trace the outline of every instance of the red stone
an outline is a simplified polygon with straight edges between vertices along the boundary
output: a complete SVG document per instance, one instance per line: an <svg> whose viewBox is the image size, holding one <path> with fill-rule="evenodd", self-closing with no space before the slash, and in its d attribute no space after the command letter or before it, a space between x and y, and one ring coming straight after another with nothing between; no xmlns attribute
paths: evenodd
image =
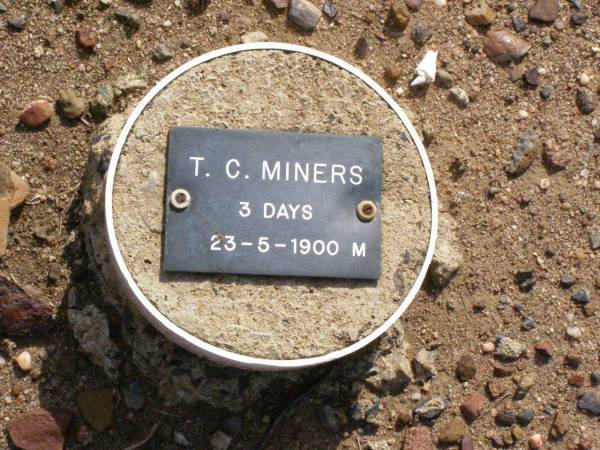
<svg viewBox="0 0 600 450"><path fill-rule="evenodd" d="M589 432L582 432L578 445L578 449L583 450L590 450L594 447L595 439L593 433Z"/></svg>
<svg viewBox="0 0 600 450"><path fill-rule="evenodd" d="M32 332L49 330L53 325L52 311L49 306L30 296L13 282L4 277L0 276L0 332L12 336L22 336L31 334Z"/></svg>
<svg viewBox="0 0 600 450"><path fill-rule="evenodd" d="M544 158L546 162L550 165L552 169L557 170L564 170L572 160L572 155L569 151L562 149L557 145L553 139L549 139L544 142Z"/></svg>
<svg viewBox="0 0 600 450"><path fill-rule="evenodd" d="M66 411L60 410L50 412L44 409L38 409L20 416L11 420L7 425L8 432L12 441L15 446L24 450L62 450L64 445L64 431L72 419L72 415Z"/></svg>
<svg viewBox="0 0 600 450"><path fill-rule="evenodd" d="M555 21L558 17L559 11L559 7L558 0L537 0L537 2L530 8L529 13L529 19L550 23Z"/></svg>
<svg viewBox="0 0 600 450"><path fill-rule="evenodd" d="M391 64L387 66L386 67L384 71L384 76L387 80L395 82L396 81L401 77L402 73L401 67L396 64Z"/></svg>
<svg viewBox="0 0 600 450"><path fill-rule="evenodd" d="M76 35L79 45L84 48L92 48L96 46L97 42L97 34L94 30L87 28L81 28L77 30Z"/></svg>
<svg viewBox="0 0 600 450"><path fill-rule="evenodd" d="M534 350L539 354L546 357L552 357L553 353L553 347L551 343L546 341L538 343L534 346Z"/></svg>
<svg viewBox="0 0 600 450"><path fill-rule="evenodd" d="M460 447L460 450L474 450L474 444L473 440L469 437L466 437L462 439Z"/></svg>
<svg viewBox="0 0 600 450"><path fill-rule="evenodd" d="M115 57L111 56L106 56L102 61L103 67L106 71L110 71L111 70L115 67L116 63L117 62Z"/></svg>
<svg viewBox="0 0 600 450"><path fill-rule="evenodd" d="M575 387L581 387L585 384L585 379L583 375L579 374L573 374L568 377L568 384Z"/></svg>
<svg viewBox="0 0 600 450"><path fill-rule="evenodd" d="M435 448L429 428L421 426L411 428L407 431L404 443L403 450L435 450Z"/></svg>
<svg viewBox="0 0 600 450"><path fill-rule="evenodd" d="M20 112L19 119L22 123L30 127L36 127L49 120L54 113L54 108L52 104L45 100L35 100L26 106L25 109Z"/></svg>
<svg viewBox="0 0 600 450"><path fill-rule="evenodd" d="M468 396L463 402L461 406L461 412L464 418L468 421L473 421L481 414L485 401L484 397L478 393L473 393Z"/></svg>
<svg viewBox="0 0 600 450"><path fill-rule="evenodd" d="M413 11L418 11L421 7L423 3L423 0L405 0L407 7Z"/></svg>
<svg viewBox="0 0 600 450"><path fill-rule="evenodd" d="M567 354L565 357L564 362L565 366L566 366L572 369L578 369L583 363L583 358L577 355L571 354Z"/></svg>
<svg viewBox="0 0 600 450"><path fill-rule="evenodd" d="M484 39L483 47L486 54L492 61L499 63L517 60L524 56L529 50L531 46L527 41L511 33L504 31L493 31L487 33Z"/></svg>

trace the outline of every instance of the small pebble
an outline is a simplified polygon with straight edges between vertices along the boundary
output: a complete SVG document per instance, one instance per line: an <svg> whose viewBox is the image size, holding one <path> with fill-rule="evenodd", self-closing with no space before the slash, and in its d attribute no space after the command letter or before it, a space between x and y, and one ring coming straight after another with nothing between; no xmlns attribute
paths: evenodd
<svg viewBox="0 0 600 450"><path fill-rule="evenodd" d="M571 298L576 304L585 305L589 303L590 301L590 295L588 291L586 289L582 288L575 292L571 297Z"/></svg>
<svg viewBox="0 0 600 450"><path fill-rule="evenodd" d="M94 30L84 27L77 29L76 36L77 40L79 44L82 48L90 49L95 47L97 44L97 34Z"/></svg>
<svg viewBox="0 0 600 450"><path fill-rule="evenodd" d="M578 78L578 81L581 86L586 86L589 84L591 80L589 76L585 73L581 73Z"/></svg>
<svg viewBox="0 0 600 450"><path fill-rule="evenodd" d="M22 351L15 359L15 360L20 369L26 372L28 372L32 370L32 358L31 354L27 351Z"/></svg>
<svg viewBox="0 0 600 450"><path fill-rule="evenodd" d="M54 108L52 104L45 100L35 100L26 106L19 114L19 121L29 127L36 127L41 125L48 120L49 120L54 113Z"/></svg>
<svg viewBox="0 0 600 450"><path fill-rule="evenodd" d="M450 90L450 97L453 101L457 105L462 108L466 108L469 103L469 99L468 95L462 88L458 87L452 87Z"/></svg>
<svg viewBox="0 0 600 450"><path fill-rule="evenodd" d="M544 86L541 92L540 93L541 97L546 100L550 98L552 94L553 90L552 86Z"/></svg>
<svg viewBox="0 0 600 450"><path fill-rule="evenodd" d="M554 352L552 344L550 342L544 341L546 342L541 342L535 345L534 348L537 354L546 358L551 358Z"/></svg>
<svg viewBox="0 0 600 450"><path fill-rule="evenodd" d="M275 8L276 9L281 10L286 8L288 4L288 0L270 0L269 2L271 6Z"/></svg>
<svg viewBox="0 0 600 450"><path fill-rule="evenodd" d="M577 12L579 13L575 13L571 16L570 21L573 26L574 27L578 27L582 25L586 22L587 18L586 14L581 13Z"/></svg>
<svg viewBox="0 0 600 450"><path fill-rule="evenodd" d="M332 2L328 1L323 4L322 9L323 14L329 18L330 19L334 19L338 14L338 9Z"/></svg>
<svg viewBox="0 0 600 450"><path fill-rule="evenodd" d="M537 433L532 435L529 439L529 444L532 449L537 449L541 448L543 444L543 440L541 434Z"/></svg>
<svg viewBox="0 0 600 450"><path fill-rule="evenodd" d="M471 379L476 375L477 371L477 367L474 358L470 354L466 354L461 357L457 363L456 372L457 377L463 382L469 381Z"/></svg>
<svg viewBox="0 0 600 450"><path fill-rule="evenodd" d="M436 77L436 81L444 87L449 89L453 86L454 82L454 78L452 74L443 69L438 69L437 72Z"/></svg>
<svg viewBox="0 0 600 450"><path fill-rule="evenodd" d="M579 327L568 327L566 331L567 336L573 339L579 339L581 338L583 334Z"/></svg>
<svg viewBox="0 0 600 450"><path fill-rule="evenodd" d="M173 442L178 445L184 447L189 447L190 443L184 434L176 430L173 433Z"/></svg>
<svg viewBox="0 0 600 450"><path fill-rule="evenodd" d="M506 427L509 427L515 424L517 420L517 415L515 411L510 410L506 410L501 412L496 416L496 421L498 425Z"/></svg>
<svg viewBox="0 0 600 450"><path fill-rule="evenodd" d="M445 397L441 396L437 396L428 398L421 401L416 405L414 411L415 415L419 417L422 421L430 421L438 417L448 406L448 401Z"/></svg>
<svg viewBox="0 0 600 450"><path fill-rule="evenodd" d="M594 393L590 392L580 397L577 403L578 408L589 413L594 416L600 417L600 402Z"/></svg>
<svg viewBox="0 0 600 450"><path fill-rule="evenodd" d="M154 59L158 62L163 62L169 60L173 58L173 53L164 43L160 43L156 46L154 54Z"/></svg>
<svg viewBox="0 0 600 450"><path fill-rule="evenodd" d="M126 25L133 29L138 29L141 24L141 18L140 14L133 10L126 8L119 8L115 10L115 17Z"/></svg>
<svg viewBox="0 0 600 450"><path fill-rule="evenodd" d="M540 153L542 147L542 143L538 135L531 129L527 129L519 136L515 150L512 156L512 160L510 164L507 168L507 172L511 175L516 176L521 174L527 170ZM522 289L532 287L531 282L535 282L535 278L533 276L518 282L526 284L522 286Z"/></svg>
<svg viewBox="0 0 600 450"><path fill-rule="evenodd" d="M404 31L407 27L410 20L411 16L410 12L404 0L394 0L390 8L389 12L389 16L393 25L395 25L400 31Z"/></svg>
<svg viewBox="0 0 600 450"><path fill-rule="evenodd" d="M311 32L315 30L323 12L316 6L308 0L290 0L288 6L288 16L289 20L302 30L306 32Z"/></svg>
<svg viewBox="0 0 600 450"><path fill-rule="evenodd" d="M460 409L463 416L468 422L475 420L482 413L485 402L483 396L478 393L473 393L467 396L461 405Z"/></svg>
<svg viewBox="0 0 600 450"><path fill-rule="evenodd" d="M24 29L26 24L26 20L24 16L14 16L7 19L7 23L9 27L15 30L20 30Z"/></svg>
<svg viewBox="0 0 600 450"><path fill-rule="evenodd" d="M70 119L76 119L80 117L84 112L86 108L86 102L76 91L69 89L59 91L59 98L57 102L58 107L60 112L66 117Z"/></svg>
<svg viewBox="0 0 600 450"><path fill-rule="evenodd" d="M216 431L218 432L213 433L210 440L211 446L213 450L227 450L231 444L232 438L226 434L221 431Z"/></svg>
<svg viewBox="0 0 600 450"><path fill-rule="evenodd" d="M494 31L486 33L483 43L485 54L493 61L499 63L519 60L521 58L530 50L531 46L527 41L511 33L504 31Z"/></svg>
<svg viewBox="0 0 600 450"><path fill-rule="evenodd" d="M485 353L491 353L495 351L495 344L491 342L486 342L482 344L482 352Z"/></svg>
<svg viewBox="0 0 600 450"><path fill-rule="evenodd" d="M401 70L400 66L396 64L391 64L387 66L386 67L384 71L384 77L388 80L394 82L395 82L400 78L402 73Z"/></svg>
<svg viewBox="0 0 600 450"><path fill-rule="evenodd" d="M538 21L542 22L551 23L555 21L558 17L559 13L559 3L555 0L537 0L533 6L528 11L530 20Z"/></svg>
<svg viewBox="0 0 600 450"><path fill-rule="evenodd" d="M498 336L496 343L496 357L507 360L513 360L517 359L526 352L526 347L520 342L505 336Z"/></svg>
<svg viewBox="0 0 600 450"><path fill-rule="evenodd" d="M514 14L511 18L512 24L516 32L521 33L526 30L526 26L525 21L524 21L519 17L515 15Z"/></svg>
<svg viewBox="0 0 600 450"><path fill-rule="evenodd" d="M262 42L268 41L269 39L268 35L261 31L256 31L252 32L249 32L244 34L241 38L241 42L245 44L247 43Z"/></svg>
<svg viewBox="0 0 600 450"><path fill-rule="evenodd" d="M403 450L432 450L435 448L429 428L425 426L417 426L409 429L406 434L403 446Z"/></svg>
<svg viewBox="0 0 600 450"><path fill-rule="evenodd" d="M525 427L529 425L534 419L534 414L532 410L528 409L523 409L525 410L520 411L517 416L517 420L520 425Z"/></svg>
<svg viewBox="0 0 600 450"><path fill-rule="evenodd" d="M577 90L576 99L576 103L582 114L590 114L595 111L598 105L594 98L593 93L589 89L585 88L581 88Z"/></svg>
<svg viewBox="0 0 600 450"><path fill-rule="evenodd" d="M355 45L355 53L358 58L362 59L366 57L369 51L369 45L367 39L364 37L360 37L357 41Z"/></svg>
<svg viewBox="0 0 600 450"><path fill-rule="evenodd" d="M540 78L540 74L537 68L533 68L526 71L523 76L525 82L527 86L532 87L537 87L539 84Z"/></svg>
<svg viewBox="0 0 600 450"><path fill-rule="evenodd" d="M528 318L524 318L521 325L523 330L526 331L530 331L536 328L536 322Z"/></svg>
<svg viewBox="0 0 600 450"><path fill-rule="evenodd" d="M428 40L432 37L433 33L430 28L426 25L422 24L416 24L411 34L411 38L415 45L419 47L423 46Z"/></svg>

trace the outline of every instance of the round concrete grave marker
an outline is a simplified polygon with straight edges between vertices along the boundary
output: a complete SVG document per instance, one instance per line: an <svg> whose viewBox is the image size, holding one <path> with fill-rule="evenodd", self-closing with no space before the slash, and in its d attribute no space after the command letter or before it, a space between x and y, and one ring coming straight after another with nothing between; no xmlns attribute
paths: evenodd
<svg viewBox="0 0 600 450"><path fill-rule="evenodd" d="M123 128L111 157L105 193L105 216L111 256L124 293L132 300L150 323L171 340L190 351L226 365L261 370L278 370L318 365L349 355L377 339L399 318L413 300L424 279L433 254L437 224L437 201L432 171L423 145L406 115L385 90L358 69L333 56L301 46L278 43L251 43L220 49L189 61L160 81L137 106Z"/></svg>

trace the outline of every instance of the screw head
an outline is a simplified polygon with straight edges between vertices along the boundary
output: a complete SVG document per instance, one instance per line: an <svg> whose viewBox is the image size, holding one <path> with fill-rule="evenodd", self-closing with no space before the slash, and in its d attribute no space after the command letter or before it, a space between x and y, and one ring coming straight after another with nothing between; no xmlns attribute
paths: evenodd
<svg viewBox="0 0 600 450"><path fill-rule="evenodd" d="M175 208L181 210L186 208L190 205L191 201L191 195L187 190L183 189L176 189L171 193L170 200L171 205Z"/></svg>
<svg viewBox="0 0 600 450"><path fill-rule="evenodd" d="M373 201L369 200L364 200L359 203L356 208L358 217L361 221L368 222L372 221L377 215L377 206Z"/></svg>

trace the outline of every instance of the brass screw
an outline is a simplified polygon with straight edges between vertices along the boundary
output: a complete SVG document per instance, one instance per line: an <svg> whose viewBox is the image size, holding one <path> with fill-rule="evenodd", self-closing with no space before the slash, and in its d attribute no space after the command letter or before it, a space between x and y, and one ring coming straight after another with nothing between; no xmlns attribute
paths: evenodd
<svg viewBox="0 0 600 450"><path fill-rule="evenodd" d="M358 217L361 221L368 222L372 221L376 217L377 211L377 207L373 201L368 200L364 200L359 203L356 208Z"/></svg>
<svg viewBox="0 0 600 450"><path fill-rule="evenodd" d="M173 207L177 209L185 209L190 205L191 201L191 197L190 193L186 190L182 189L177 189L172 192L170 198L170 202Z"/></svg>

